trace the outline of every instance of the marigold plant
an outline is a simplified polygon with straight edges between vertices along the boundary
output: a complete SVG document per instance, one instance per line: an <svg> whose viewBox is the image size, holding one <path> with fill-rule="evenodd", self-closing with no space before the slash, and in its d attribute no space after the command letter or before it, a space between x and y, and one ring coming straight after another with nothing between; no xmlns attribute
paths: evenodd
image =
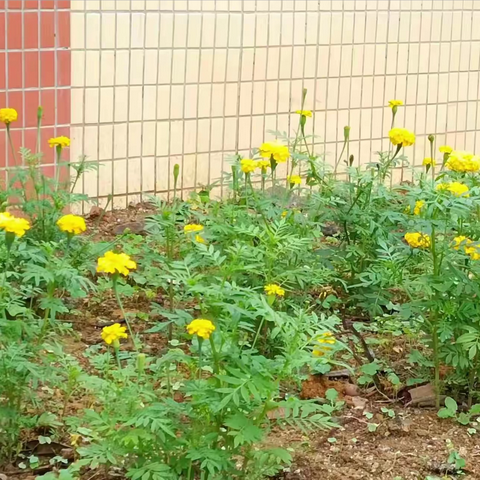
<svg viewBox="0 0 480 480"><path fill-rule="evenodd" d="M458 182L443 182L436 185L436 190L441 191L447 191L458 197L469 198L469 193L468 195L469 190L468 186L462 183Z"/></svg>
<svg viewBox="0 0 480 480"><path fill-rule="evenodd" d="M416 232L410 232L406 233L404 237L409 246L413 248L428 248L431 244L431 240L429 235L424 233Z"/></svg>
<svg viewBox="0 0 480 480"><path fill-rule="evenodd" d="M216 328L212 321L205 319L197 319L190 322L187 326L187 332L191 335L196 335L203 339L209 339L211 335Z"/></svg>
<svg viewBox="0 0 480 480"><path fill-rule="evenodd" d="M277 284L266 284L264 288L266 294L269 295L275 296L279 296L281 297L285 295L285 290Z"/></svg>
<svg viewBox="0 0 480 480"><path fill-rule="evenodd" d="M68 137L64 136L58 136L60 137L50 138L48 141L49 145L51 148L56 147L66 148L70 146L70 140Z"/></svg>
<svg viewBox="0 0 480 480"><path fill-rule="evenodd" d="M18 114L16 110L12 108L1 108L0 111L0 121L8 125L18 119Z"/></svg>
<svg viewBox="0 0 480 480"><path fill-rule="evenodd" d="M415 142L415 134L409 130L404 128L392 128L389 133L389 137L392 144L396 146L400 145L404 147L412 146Z"/></svg>
<svg viewBox="0 0 480 480"><path fill-rule="evenodd" d="M259 149L260 155L265 158L272 158L278 163L285 163L288 159L290 157L290 153L287 146L278 143L272 142L268 142L262 144Z"/></svg>
<svg viewBox="0 0 480 480"><path fill-rule="evenodd" d="M8 212L0 213L0 229L2 229L8 233L13 233L16 237L21 237L31 228L29 223L26 219L13 216Z"/></svg>
<svg viewBox="0 0 480 480"><path fill-rule="evenodd" d="M102 257L98 258L97 273L121 274L127 276L131 270L135 270L137 267L136 262L131 259L130 256L124 253L119 254L112 251L107 251Z"/></svg>
<svg viewBox="0 0 480 480"><path fill-rule="evenodd" d="M59 229L64 232L77 235L85 232L87 228L85 220L83 217L71 214L68 214L61 217L57 222Z"/></svg>
<svg viewBox="0 0 480 480"><path fill-rule="evenodd" d="M118 343L122 339L127 339L128 335L126 332L126 327L122 326L118 323L114 323L113 325L107 326L102 329L101 338L109 345Z"/></svg>
<svg viewBox="0 0 480 480"><path fill-rule="evenodd" d="M202 225L196 224L190 224L184 226L184 232L187 233L192 233L199 232L204 230L204 228Z"/></svg>

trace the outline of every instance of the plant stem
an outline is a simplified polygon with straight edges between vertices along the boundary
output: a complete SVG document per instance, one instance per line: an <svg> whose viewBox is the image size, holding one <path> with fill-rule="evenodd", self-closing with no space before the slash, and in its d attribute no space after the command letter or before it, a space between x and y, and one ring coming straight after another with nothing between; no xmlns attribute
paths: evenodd
<svg viewBox="0 0 480 480"><path fill-rule="evenodd" d="M11 136L10 129L10 124L8 123L7 122L6 127L7 134L8 140L10 145L13 158L15 165L17 164L16 157L16 155L13 143Z"/></svg>
<svg viewBox="0 0 480 480"><path fill-rule="evenodd" d="M9 246L7 242L7 256L5 260L5 265L4 272L0 294L0 300L2 303L2 316L5 321L6 319L6 309L4 303L5 295L6 281L8 269L10 261L10 251L11 245Z"/></svg>
<svg viewBox="0 0 480 480"><path fill-rule="evenodd" d="M203 340L201 337L197 337L198 341L198 379L201 379L202 373L202 350Z"/></svg>
<svg viewBox="0 0 480 480"><path fill-rule="evenodd" d="M121 300L118 291L117 284L118 278L118 274L114 274L112 278L113 289L118 306L119 305L121 312L126 324L129 331L130 336L131 336L134 348L137 352L138 353L137 343L129 322L128 318L127 317Z"/></svg>
<svg viewBox="0 0 480 480"><path fill-rule="evenodd" d="M265 319L265 317L262 317L261 322L260 320L259 326L256 333L254 340L252 344L251 350L253 350L254 349L260 334L261 330L262 330Z"/></svg>
<svg viewBox="0 0 480 480"><path fill-rule="evenodd" d="M209 341L210 341L210 345L212 350L212 354L214 362L214 373L217 374L219 373L219 362L218 353L215 346L215 343L212 336L210 336Z"/></svg>
<svg viewBox="0 0 480 480"><path fill-rule="evenodd" d="M438 328L437 324L438 319L437 316L438 312L436 310L432 310L431 316L432 332L432 345L434 360L434 380L435 400L436 408L440 408L440 370L439 347ZM439 272L439 268L437 256L435 232L435 227L432 223L431 240L431 249L433 264L433 275L435 280L438 276Z"/></svg>
<svg viewBox="0 0 480 480"><path fill-rule="evenodd" d="M441 408L440 407L440 373L439 350L439 343L437 327L435 324L432 329L432 345L434 357L434 380L435 400L435 404L437 409Z"/></svg>
<svg viewBox="0 0 480 480"><path fill-rule="evenodd" d="M118 347L114 347L115 355L117 361L117 365L120 371L122 368L119 356L119 349Z"/></svg>

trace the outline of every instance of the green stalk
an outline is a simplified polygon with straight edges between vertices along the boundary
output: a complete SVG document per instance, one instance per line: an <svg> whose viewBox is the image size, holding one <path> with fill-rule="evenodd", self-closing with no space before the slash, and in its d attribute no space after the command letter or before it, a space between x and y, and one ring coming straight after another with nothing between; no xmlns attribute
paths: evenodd
<svg viewBox="0 0 480 480"><path fill-rule="evenodd" d="M254 349L260 334L261 330L262 330L265 319L265 317L262 317L253 342L252 346L250 350L253 351Z"/></svg>
<svg viewBox="0 0 480 480"><path fill-rule="evenodd" d="M198 379L201 379L202 373L202 350L203 340L202 338L197 336L199 348L198 357Z"/></svg>
<svg viewBox="0 0 480 480"><path fill-rule="evenodd" d="M117 361L117 365L120 371L121 369L122 371L122 367L119 355L119 345L116 345L114 341L114 348L115 356ZM116 342L118 343L118 339Z"/></svg>
<svg viewBox="0 0 480 480"><path fill-rule="evenodd" d="M11 136L10 129L10 124L8 123L6 123L6 128L8 140L10 145L13 158L15 162L15 166L17 164L16 157L16 155L13 143Z"/></svg>
<svg viewBox="0 0 480 480"><path fill-rule="evenodd" d="M41 141L41 130L40 132L41 123L43 112L43 107L39 106L37 110L37 132L36 147L36 151L37 155L40 151Z"/></svg>
<svg viewBox="0 0 480 480"><path fill-rule="evenodd" d="M248 202L248 186L249 174L247 173L245 173L245 182L244 186L245 192L245 200L247 209L247 211L249 207Z"/></svg>
<svg viewBox="0 0 480 480"><path fill-rule="evenodd" d="M432 345L434 360L434 380L435 400L436 408L440 408L440 369L439 344L437 319L437 310L433 309L431 314L432 334ZM434 224L432 225L431 240L431 249L433 264L433 275L435 279L438 275L438 263L436 247L435 230Z"/></svg>
<svg viewBox="0 0 480 480"><path fill-rule="evenodd" d="M218 353L216 349L214 341L212 336L209 337L210 345L212 350L212 354L214 362L214 373L217 374L219 373L219 362Z"/></svg>
<svg viewBox="0 0 480 480"><path fill-rule="evenodd" d="M58 192L60 180L60 166L61 160L62 146L60 145L55 146L56 152L56 166L55 179L54 192Z"/></svg>
<svg viewBox="0 0 480 480"><path fill-rule="evenodd" d="M123 317L127 326L130 336L131 336L134 348L138 354L138 349L135 337L132 330L121 300L118 292L117 283L118 277L118 273L117 273L112 276L112 283L115 296L117 303L119 306Z"/></svg>
<svg viewBox="0 0 480 480"><path fill-rule="evenodd" d="M10 261L10 257L12 241L9 241L6 236L6 240L7 254L5 262L4 275L2 280L2 284L0 294L0 300L2 303L2 316L5 321L6 319L6 309L4 304L6 284L6 279L9 265Z"/></svg>

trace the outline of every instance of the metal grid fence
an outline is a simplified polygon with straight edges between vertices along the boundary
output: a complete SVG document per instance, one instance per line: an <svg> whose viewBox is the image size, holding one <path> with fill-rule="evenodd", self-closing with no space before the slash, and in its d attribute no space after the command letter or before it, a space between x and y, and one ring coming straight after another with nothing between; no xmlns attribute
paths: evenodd
<svg viewBox="0 0 480 480"><path fill-rule="evenodd" d="M427 155L427 134L435 133L438 145L449 144L459 149L476 150L479 139L480 35L480 1L343 1L231 0L193 1L89 0L71 2L71 44L72 60L71 115L72 159L84 152L90 160L100 160L100 171L88 173L80 189L104 203L113 194L115 207L123 207L150 192L167 196L173 187L173 164L181 164L180 189L185 195L196 187L214 182L227 167L226 157L237 151L245 155L270 137L266 130L279 130L292 133L298 124L298 116L292 112L300 108L302 88L309 89L305 108L315 112L307 124L307 133L314 136L311 146L333 163L343 143L343 126L351 126L350 149L358 164L370 161L377 151L388 149L387 136L391 119L387 101L394 98L405 100L396 118L396 124L416 131L418 143L406 153L415 166ZM219 185L214 193L222 194L225 186ZM410 173L399 169L399 177Z"/></svg>

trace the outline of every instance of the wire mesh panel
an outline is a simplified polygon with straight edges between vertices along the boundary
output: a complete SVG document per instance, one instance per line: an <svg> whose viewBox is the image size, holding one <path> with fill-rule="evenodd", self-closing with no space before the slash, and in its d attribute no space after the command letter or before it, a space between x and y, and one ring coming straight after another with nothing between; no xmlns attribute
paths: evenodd
<svg viewBox="0 0 480 480"><path fill-rule="evenodd" d="M90 172L78 187L104 204L112 194L114 207L124 207L149 192L167 196L173 187L173 164L181 165L180 189L184 197L192 190L220 179L222 171L230 170L226 158L235 151L247 155L272 135L266 130L280 130L292 134L297 125L303 87L309 89L305 107L315 112L306 127L313 149L333 164L342 146L344 125L351 126L349 151L358 165L370 161L377 151L388 149L391 114L386 106L391 98L405 101L397 115L395 124L416 131L417 144L407 152L413 165L420 165L427 152L427 134L436 134L438 145L449 144L459 149L478 149L480 29L475 28L480 19L480 1L308 1L294 0L220 1L89 0L71 2L71 115L72 159L84 152L90 159L102 162L98 172ZM397 180L410 177L411 171L399 169ZM224 186L218 182L214 194L223 194Z"/></svg>

